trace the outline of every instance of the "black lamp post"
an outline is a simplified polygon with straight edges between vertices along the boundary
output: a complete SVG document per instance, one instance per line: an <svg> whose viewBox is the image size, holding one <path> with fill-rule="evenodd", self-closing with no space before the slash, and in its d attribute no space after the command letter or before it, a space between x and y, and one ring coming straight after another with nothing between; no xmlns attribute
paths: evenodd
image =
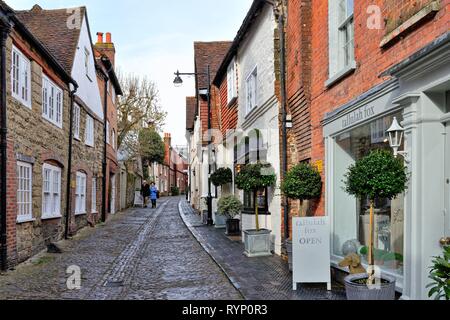
<svg viewBox="0 0 450 320"><path fill-rule="evenodd" d="M214 224L212 214L212 200L211 179L210 181L212 171L211 162L211 131L212 127L211 118L211 83L210 65L207 66L207 72L201 73L180 73L178 70L175 74L174 86L179 87L183 85L183 81L181 76L191 76L206 75L208 84L207 94L208 112L208 195L207 199L208 215L207 223L210 227Z"/></svg>

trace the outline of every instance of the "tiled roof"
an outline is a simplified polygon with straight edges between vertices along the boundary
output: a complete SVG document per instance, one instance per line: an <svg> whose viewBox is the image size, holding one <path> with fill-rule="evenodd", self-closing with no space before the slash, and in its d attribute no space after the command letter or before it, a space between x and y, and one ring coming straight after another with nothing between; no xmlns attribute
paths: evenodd
<svg viewBox="0 0 450 320"><path fill-rule="evenodd" d="M197 104L197 98L195 97L186 97L186 129L189 130L194 130L196 112Z"/></svg>
<svg viewBox="0 0 450 320"><path fill-rule="evenodd" d="M208 64L210 66L211 84L222 62L232 43L231 41L218 41L214 42L194 42L195 62L196 73L206 73ZM208 88L208 83L206 75L197 75L198 86L198 90Z"/></svg>
<svg viewBox="0 0 450 320"><path fill-rule="evenodd" d="M84 19L86 10L85 7L67 9L47 10L42 9L39 5L35 5L30 11L16 11L17 17L50 51L58 60L66 70L67 72L71 73L80 33L82 19L79 24L80 27L76 27L76 18Z"/></svg>

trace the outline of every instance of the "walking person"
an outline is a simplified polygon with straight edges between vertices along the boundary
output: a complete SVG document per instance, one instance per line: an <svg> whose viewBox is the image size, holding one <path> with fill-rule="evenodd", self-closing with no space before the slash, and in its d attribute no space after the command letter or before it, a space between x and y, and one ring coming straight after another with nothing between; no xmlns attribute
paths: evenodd
<svg viewBox="0 0 450 320"><path fill-rule="evenodd" d="M141 192L144 202L144 208L146 208L148 207L147 202L148 204L148 199L150 196L150 186L147 181L143 181L142 188L141 187Z"/></svg>
<svg viewBox="0 0 450 320"><path fill-rule="evenodd" d="M155 209L156 209L157 205L158 194L159 192L155 184L156 183L152 183L150 189L150 196L152 204L152 208Z"/></svg>

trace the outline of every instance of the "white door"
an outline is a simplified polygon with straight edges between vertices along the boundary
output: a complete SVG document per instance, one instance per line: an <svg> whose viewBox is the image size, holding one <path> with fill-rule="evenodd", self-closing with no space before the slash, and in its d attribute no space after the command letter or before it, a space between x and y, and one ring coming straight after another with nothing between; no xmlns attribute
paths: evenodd
<svg viewBox="0 0 450 320"><path fill-rule="evenodd" d="M111 202L110 206L111 210L111 214L115 214L116 212L115 203L116 205L116 176L114 175L111 176L111 182L110 180L111 186Z"/></svg>
<svg viewBox="0 0 450 320"><path fill-rule="evenodd" d="M445 234L443 234L443 238L441 240L441 244L444 245L445 243L450 246L450 122L447 122L446 129L446 153L445 158L446 156L445 164L446 168L445 169L445 208L446 212L445 219Z"/></svg>

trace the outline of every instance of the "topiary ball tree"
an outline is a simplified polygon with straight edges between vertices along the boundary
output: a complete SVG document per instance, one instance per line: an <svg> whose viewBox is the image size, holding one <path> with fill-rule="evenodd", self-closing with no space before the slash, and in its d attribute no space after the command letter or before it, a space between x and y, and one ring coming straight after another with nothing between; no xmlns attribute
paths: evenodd
<svg viewBox="0 0 450 320"><path fill-rule="evenodd" d="M274 170L270 164L256 163L258 164L249 164L242 167L240 171L237 175L235 181L236 185L238 189L243 190L247 192L253 192L254 195L255 213L256 230L260 231L258 210L257 197L257 191L262 189L268 187L275 185L276 181L276 175L274 174Z"/></svg>
<svg viewBox="0 0 450 320"><path fill-rule="evenodd" d="M241 202L236 196L232 195L228 196L226 196L221 198L218 203L218 212L219 214L224 216L228 219L233 219L238 215L239 215L243 207L242 203Z"/></svg>
<svg viewBox="0 0 450 320"><path fill-rule="evenodd" d="M218 168L211 176L211 181L213 185L217 187L225 185L229 183L232 183L233 179L233 173L231 169L227 168Z"/></svg>
<svg viewBox="0 0 450 320"><path fill-rule="evenodd" d="M369 277L368 284L372 285L374 282L374 212L375 200L385 198L392 200L405 191L408 180L405 167L401 160L395 157L391 152L384 150L375 150L365 157L358 161L350 167L345 177L345 189L347 193L361 199L369 198L370 202L370 223L369 252L368 256L371 271Z"/></svg>
<svg viewBox="0 0 450 320"><path fill-rule="evenodd" d="M322 178L318 170L310 164L302 163L292 168L286 175L281 187L283 194L287 197L294 200L300 200L301 206L300 216L303 216L303 202L306 200L316 199L321 197L322 191Z"/></svg>

